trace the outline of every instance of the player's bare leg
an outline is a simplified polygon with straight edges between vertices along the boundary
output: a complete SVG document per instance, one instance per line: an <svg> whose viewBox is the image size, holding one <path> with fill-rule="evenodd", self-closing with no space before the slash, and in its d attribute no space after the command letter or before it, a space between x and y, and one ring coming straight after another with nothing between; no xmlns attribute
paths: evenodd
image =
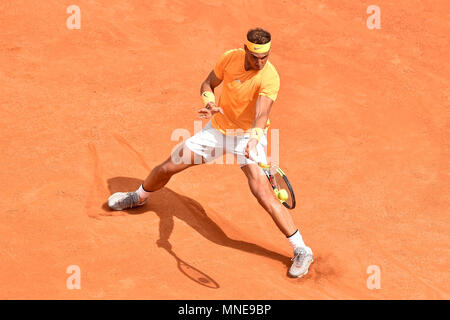
<svg viewBox="0 0 450 320"><path fill-rule="evenodd" d="M160 189L167 184L167 183L173 175L186 169L190 167L202 163L194 163L194 153L185 146L174 151L174 152L169 158L159 165L154 168L143 182L143 188L150 192L156 191Z"/></svg>
<svg viewBox="0 0 450 320"><path fill-rule="evenodd" d="M259 166L255 164L249 164L241 168L247 177L249 186L252 193L256 198L261 206L269 213L280 230L289 240L294 249L294 258L292 259L293 263L288 273L293 277L300 277L304 275L308 272L309 266L313 261L312 250L304 244L303 240L298 230L295 225L291 215L285 206L283 206L279 200L275 198L273 191L264 174Z"/></svg>
<svg viewBox="0 0 450 320"><path fill-rule="evenodd" d="M247 177L249 186L252 193L256 198L261 206L269 213L279 229L288 237L294 233L297 229L291 215L285 207L274 197L272 188L269 184L265 175L259 166L255 164L249 164L241 168Z"/></svg>
<svg viewBox="0 0 450 320"><path fill-rule="evenodd" d="M169 158L152 170L138 190L133 192L118 192L110 196L108 200L108 206L113 210L122 210L132 208L138 206L143 205L151 192L156 191L165 186L173 175L186 169L192 166L204 163L203 158L201 162L195 164L194 157L194 153L183 144L173 152Z"/></svg>

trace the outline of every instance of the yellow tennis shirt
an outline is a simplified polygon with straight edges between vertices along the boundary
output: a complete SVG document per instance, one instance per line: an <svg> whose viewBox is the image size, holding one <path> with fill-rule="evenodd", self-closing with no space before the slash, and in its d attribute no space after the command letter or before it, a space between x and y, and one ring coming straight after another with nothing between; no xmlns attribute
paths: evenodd
<svg viewBox="0 0 450 320"><path fill-rule="evenodd" d="M268 60L263 69L246 71L244 67L245 55L244 49L233 49L224 53L219 60L214 68L214 72L217 77L223 81L223 88L218 104L223 110L225 114L217 113L212 118L211 123L214 128L225 134L227 129L239 129L248 130L252 128L255 116L255 107L257 99L259 95L267 96L274 101L276 100L280 85L280 78L274 66Z"/></svg>

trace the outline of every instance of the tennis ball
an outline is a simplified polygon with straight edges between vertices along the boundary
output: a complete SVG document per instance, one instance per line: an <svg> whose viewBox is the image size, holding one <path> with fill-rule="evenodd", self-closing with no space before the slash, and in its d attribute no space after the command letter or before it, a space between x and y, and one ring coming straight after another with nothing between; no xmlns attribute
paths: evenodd
<svg viewBox="0 0 450 320"><path fill-rule="evenodd" d="M288 194L286 190L285 189L281 189L277 192L279 193L277 194L279 199L283 201L287 200L288 198Z"/></svg>

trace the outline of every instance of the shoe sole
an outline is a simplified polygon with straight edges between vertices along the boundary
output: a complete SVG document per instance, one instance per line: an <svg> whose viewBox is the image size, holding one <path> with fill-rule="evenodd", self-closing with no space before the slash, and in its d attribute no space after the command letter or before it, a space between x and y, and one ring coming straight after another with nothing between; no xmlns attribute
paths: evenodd
<svg viewBox="0 0 450 320"><path fill-rule="evenodd" d="M122 211L136 208L137 207L142 206L146 203L144 202L145 203L135 205L135 206L124 208L119 209L115 209L111 207L108 205L109 208L113 211Z"/></svg>

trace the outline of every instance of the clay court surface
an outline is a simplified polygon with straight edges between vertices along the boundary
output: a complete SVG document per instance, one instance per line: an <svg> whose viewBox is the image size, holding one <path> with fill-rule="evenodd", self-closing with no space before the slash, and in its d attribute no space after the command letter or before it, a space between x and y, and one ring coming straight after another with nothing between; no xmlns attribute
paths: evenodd
<svg viewBox="0 0 450 320"><path fill-rule="evenodd" d="M450 132L449 1L263 1L113 1L1 0L0 5L0 195L0 299L449 299L449 280ZM247 29L260 25L272 33L273 45L270 59L281 76L281 89L271 113L272 127L280 130L280 162L295 189L298 203L292 214L306 242L313 250L316 258L305 278L293 279L286 276L292 253L290 245L251 194L245 177L237 165L203 165L178 174L142 208L114 213L107 209L106 200L113 191L134 191L152 168L164 160L181 140L171 141L172 131L182 127L192 134L200 103L199 86L224 51L242 46ZM81 8L81 30L68 30L66 8L73 3ZM368 30L366 8L373 3L381 8L381 30ZM69 265L79 265L81 272L81 290L66 289ZM374 265L381 269L381 289L367 289L367 267Z"/></svg>

